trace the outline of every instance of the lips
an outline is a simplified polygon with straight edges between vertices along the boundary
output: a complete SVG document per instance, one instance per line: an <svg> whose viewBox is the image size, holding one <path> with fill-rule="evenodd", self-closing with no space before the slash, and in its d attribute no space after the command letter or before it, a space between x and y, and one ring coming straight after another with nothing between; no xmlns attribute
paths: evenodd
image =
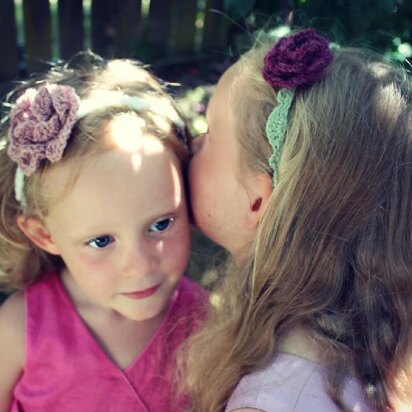
<svg viewBox="0 0 412 412"><path fill-rule="evenodd" d="M154 295L159 288L160 286L160 284L158 284L146 290L132 292L128 293L123 293L123 295L129 298L134 299L143 299L151 296Z"/></svg>

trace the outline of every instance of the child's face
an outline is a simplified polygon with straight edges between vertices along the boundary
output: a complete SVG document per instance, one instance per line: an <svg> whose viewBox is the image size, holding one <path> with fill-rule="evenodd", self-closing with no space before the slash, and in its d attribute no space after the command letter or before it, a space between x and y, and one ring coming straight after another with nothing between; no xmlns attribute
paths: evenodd
<svg viewBox="0 0 412 412"><path fill-rule="evenodd" d="M69 274L64 280L75 301L115 311L132 320L146 320L161 314L167 306L178 282L188 262L190 243L189 227L179 162L171 150L162 145L157 138L147 135L139 140L141 146L130 152L117 148L93 158L84 165L74 186L60 202L52 206L45 223L56 248L54 252L61 255L67 266ZM140 126L132 124L122 129L113 127L111 131L113 140L120 138L135 141ZM67 178L67 171L62 168L50 174L50 186Z"/></svg>
<svg viewBox="0 0 412 412"><path fill-rule="evenodd" d="M229 110L230 100L229 96L232 85L235 79L236 65L230 68L221 78L211 99L207 111L208 133L194 140L194 154L190 164L189 177L192 207L195 223L206 235L225 248L235 256L253 239L254 235L247 228L247 214L250 200L244 184L247 172L246 170L241 170L239 156L239 144L235 134L233 113Z"/></svg>

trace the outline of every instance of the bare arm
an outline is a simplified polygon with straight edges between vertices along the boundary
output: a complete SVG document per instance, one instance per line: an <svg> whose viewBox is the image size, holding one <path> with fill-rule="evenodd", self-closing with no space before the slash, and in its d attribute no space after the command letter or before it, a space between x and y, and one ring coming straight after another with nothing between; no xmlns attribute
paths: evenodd
<svg viewBox="0 0 412 412"><path fill-rule="evenodd" d="M0 412L8 412L11 404L13 389L22 371L24 363L24 301L22 292L17 292L7 299L0 308Z"/></svg>

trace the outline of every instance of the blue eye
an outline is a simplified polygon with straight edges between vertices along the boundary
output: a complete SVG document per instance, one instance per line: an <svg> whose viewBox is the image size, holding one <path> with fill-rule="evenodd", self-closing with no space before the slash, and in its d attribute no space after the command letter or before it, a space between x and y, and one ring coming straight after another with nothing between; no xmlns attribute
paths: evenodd
<svg viewBox="0 0 412 412"><path fill-rule="evenodd" d="M108 235L103 235L105 236L100 236L93 239L87 242L87 244L93 248L97 249L101 249L105 248L115 240L110 236Z"/></svg>
<svg viewBox="0 0 412 412"><path fill-rule="evenodd" d="M174 219L172 218L164 218L156 222L150 226L149 231L149 232L153 232L160 233L165 232L171 225L174 221Z"/></svg>

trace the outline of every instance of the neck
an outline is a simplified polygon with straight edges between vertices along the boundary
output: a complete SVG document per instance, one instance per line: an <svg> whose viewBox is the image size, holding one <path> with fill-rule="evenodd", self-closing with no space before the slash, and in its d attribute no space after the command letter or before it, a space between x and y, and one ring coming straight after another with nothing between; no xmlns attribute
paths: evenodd
<svg viewBox="0 0 412 412"><path fill-rule="evenodd" d="M141 321L130 319L120 314L113 310L102 308L89 299L77 286L69 273L66 267L62 272L62 280L66 290L81 319L85 323L96 342L118 367L123 369L131 365L144 350L156 332L161 326L168 312L167 306L157 317Z"/></svg>
<svg viewBox="0 0 412 412"><path fill-rule="evenodd" d="M319 347L311 338L304 328L300 327L296 327L287 333L281 340L279 347L279 351L283 352L303 358L318 363L323 363Z"/></svg>

